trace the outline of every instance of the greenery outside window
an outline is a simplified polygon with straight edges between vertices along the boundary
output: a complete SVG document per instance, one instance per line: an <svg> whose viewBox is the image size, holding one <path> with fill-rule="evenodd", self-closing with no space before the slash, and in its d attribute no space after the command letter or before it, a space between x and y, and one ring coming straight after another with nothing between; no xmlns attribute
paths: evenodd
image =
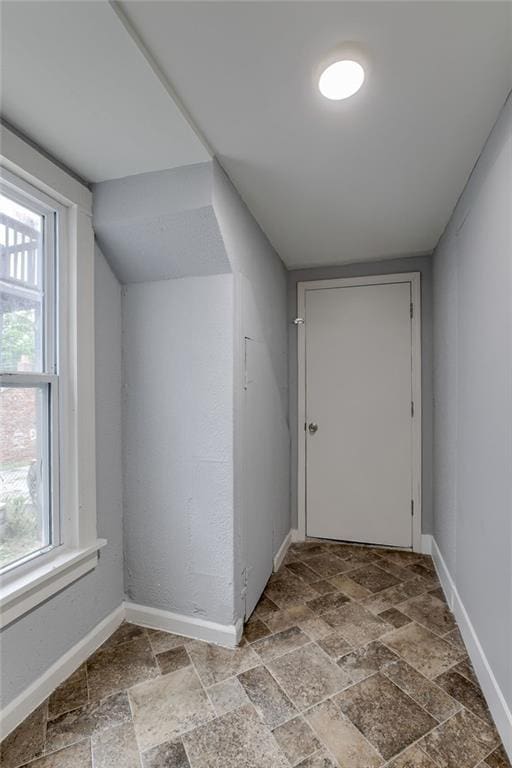
<svg viewBox="0 0 512 768"><path fill-rule="evenodd" d="M0 573L15 568L60 544L60 528L58 475L59 437L57 424L59 383L56 311L58 304L56 284L58 208L44 196L36 194L32 197L10 185L3 183L0 189L0 532Z"/></svg>
<svg viewBox="0 0 512 768"><path fill-rule="evenodd" d="M98 551L108 542L97 537L96 508L94 304L94 235L92 227L92 196L89 189L5 126L0 124L0 576L0 628L8 625L98 566Z"/></svg>

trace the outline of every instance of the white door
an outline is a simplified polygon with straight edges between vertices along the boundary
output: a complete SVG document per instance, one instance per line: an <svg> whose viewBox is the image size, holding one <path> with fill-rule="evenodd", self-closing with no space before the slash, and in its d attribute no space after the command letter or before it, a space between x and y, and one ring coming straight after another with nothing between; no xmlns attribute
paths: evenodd
<svg viewBox="0 0 512 768"><path fill-rule="evenodd" d="M412 394L411 282L388 283L306 289L305 297L306 535L315 537L405 547L412 547Z"/></svg>

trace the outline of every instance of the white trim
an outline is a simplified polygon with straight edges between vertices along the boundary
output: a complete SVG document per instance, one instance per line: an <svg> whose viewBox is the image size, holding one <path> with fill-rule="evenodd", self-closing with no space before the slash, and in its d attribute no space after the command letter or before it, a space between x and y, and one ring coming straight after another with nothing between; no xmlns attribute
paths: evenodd
<svg viewBox="0 0 512 768"><path fill-rule="evenodd" d="M413 529L413 551L422 551L422 422L421 353L422 348L421 339L421 273L409 273L411 281L411 301L413 305L413 316L411 321L412 343L411 375L412 385L412 398L414 402L414 416L412 424L412 497L414 504Z"/></svg>
<svg viewBox="0 0 512 768"><path fill-rule="evenodd" d="M487 659L475 629L459 594L454 580L442 556L436 541L432 538L432 556L441 584L449 605L454 614L479 682L508 756L512 761L512 713L508 705Z"/></svg>
<svg viewBox="0 0 512 768"><path fill-rule="evenodd" d="M273 559L273 571L276 572L278 571L287 553L289 547L292 541L292 530L290 530L283 540L276 554Z"/></svg>
<svg viewBox="0 0 512 768"><path fill-rule="evenodd" d="M150 628L169 632L231 648L236 647L241 638L243 630L243 619L238 619L235 624L225 625L199 618L178 614L165 610L137 604L130 602L124 603L126 621L132 623Z"/></svg>
<svg viewBox="0 0 512 768"><path fill-rule="evenodd" d="M432 535L428 534L421 534L421 553L423 554L432 555L432 543L433 539Z"/></svg>
<svg viewBox="0 0 512 768"><path fill-rule="evenodd" d="M46 599L96 567L99 549L107 543L105 539L98 539L91 545L80 550L72 550L62 547L57 547L43 564L37 565L37 561L32 561L34 567L18 576L14 570L5 575L2 579L0 589L0 627L4 627L27 612Z"/></svg>
<svg viewBox="0 0 512 768"><path fill-rule="evenodd" d="M64 654L47 670L12 701L0 711L0 742L22 722L63 682L82 664L110 637L123 621L188 637L232 648L237 646L243 634L243 619L239 618L233 625L226 625L129 602L124 602L98 624L83 638Z"/></svg>
<svg viewBox="0 0 512 768"><path fill-rule="evenodd" d="M91 219L74 205L69 211L69 228L70 242L68 254L68 288L65 294L67 298L68 336L66 375L67 393L61 387L63 419L61 446L61 461L67 469L66 476L61 479L63 533L65 542L71 540L79 547L86 546L97 537L96 497L96 479L95 390L95 323L94 300L94 236ZM67 445L63 437L68 439Z"/></svg>
<svg viewBox="0 0 512 768"><path fill-rule="evenodd" d="M79 206L82 210L90 215L92 214L92 195L91 191L42 154L34 147L27 143L4 125L0 125L0 141L2 166L33 185L36 179L40 188L52 197L57 197L60 203L67 205L73 203Z"/></svg>
<svg viewBox="0 0 512 768"><path fill-rule="evenodd" d="M431 554L436 570L438 576L450 610L453 612L455 585L453 580L448 570L435 539L432 536L431 550Z"/></svg>
<svg viewBox="0 0 512 768"><path fill-rule="evenodd" d="M44 192L2 167L0 177L0 189L12 200L30 209L41 217L42 227L41 259L39 265L39 285L34 290L38 293L42 314L42 327L40 343L40 364L35 371L26 372L0 373L0 383L14 386L40 388L44 387L47 392L38 421L42 427L38 441L42 468L42 525L45 545L41 549L53 548L62 544L60 509L60 434L59 423L61 418L59 392L58 341L58 312L57 301L60 291L55 291L57 276L60 270L61 251L63 260L67 253L60 246L60 238L67 235L67 209ZM36 551L17 561L7 564L2 570L2 575L12 570L21 575L43 563L44 555Z"/></svg>
<svg viewBox="0 0 512 768"><path fill-rule="evenodd" d="M296 543L305 541L305 537L296 527L295 529L291 529L290 533L291 535L291 541L292 543Z"/></svg>
<svg viewBox="0 0 512 768"><path fill-rule="evenodd" d="M48 558L38 566L33 558L35 579L32 587L23 581L23 589L30 590L30 599L16 601L16 606L10 605L9 585L24 579L26 568L20 566L19 577L2 577L0 598L7 589L7 609L1 614L4 625L21 615L23 605L27 611L92 568L97 562L96 550L103 544L97 540L96 499L95 375L94 280L94 236L91 219L92 199L90 191L4 126L0 126L1 149L0 162L0 177L38 200L43 194L42 203L47 206L46 194L51 196L51 207L58 216L59 346L58 353L59 395L59 473L60 544L63 552L81 560L74 568L65 565L67 575L45 579L39 593L36 588L39 569L46 565ZM53 480L57 480L57 463L54 462Z"/></svg>
<svg viewBox="0 0 512 768"><path fill-rule="evenodd" d="M421 425L422 417L421 384L421 276L419 272L402 273L322 280L302 281L297 283L297 316L305 321L297 326L298 390L297 432L298 438L298 464L297 468L298 488L297 502L298 512L298 534L303 541L306 536L306 501L305 436L301 427L305 422L305 349L306 337L305 330L306 291L331 288L406 282L411 284L411 300L414 306L413 317L411 321L412 335L412 358L411 362L412 396L415 406L415 416L412 420L412 495L415 513L413 518L412 543L414 551L422 552L421 531L422 507L421 501L422 467L422 440Z"/></svg>
<svg viewBox="0 0 512 768"><path fill-rule="evenodd" d="M57 660L53 665L3 709L0 713L0 739L3 739L27 717L36 708L94 652L117 628L122 623L125 608L121 605L100 622L83 638Z"/></svg>

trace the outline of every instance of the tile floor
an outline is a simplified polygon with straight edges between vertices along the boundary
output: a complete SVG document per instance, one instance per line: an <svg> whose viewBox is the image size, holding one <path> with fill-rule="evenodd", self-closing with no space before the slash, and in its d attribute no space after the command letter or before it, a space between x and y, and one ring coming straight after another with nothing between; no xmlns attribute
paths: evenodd
<svg viewBox="0 0 512 768"><path fill-rule="evenodd" d="M381 768L510 768L453 618L445 604L430 557L401 552L313 541L291 547L282 568L270 578L265 593L247 625L240 648L231 650L126 623L5 741L0 749L1 768L182 768Z"/></svg>

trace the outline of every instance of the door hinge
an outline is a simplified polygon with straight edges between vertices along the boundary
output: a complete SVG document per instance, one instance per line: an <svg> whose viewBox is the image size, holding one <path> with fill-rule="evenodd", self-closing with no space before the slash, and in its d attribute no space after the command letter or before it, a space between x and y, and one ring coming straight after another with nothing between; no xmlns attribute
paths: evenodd
<svg viewBox="0 0 512 768"><path fill-rule="evenodd" d="M414 516L414 501L415 500L411 499L411 516Z"/></svg>
<svg viewBox="0 0 512 768"><path fill-rule="evenodd" d="M415 411L414 408L414 401L411 401L411 418L415 417L414 416Z"/></svg>
<svg viewBox="0 0 512 768"><path fill-rule="evenodd" d="M413 318L414 312L414 306L412 301L410 304L410 318Z"/></svg>
<svg viewBox="0 0 512 768"><path fill-rule="evenodd" d="M298 326L299 325L303 325L304 323L304 319L299 317L296 317L293 321L294 325Z"/></svg>

